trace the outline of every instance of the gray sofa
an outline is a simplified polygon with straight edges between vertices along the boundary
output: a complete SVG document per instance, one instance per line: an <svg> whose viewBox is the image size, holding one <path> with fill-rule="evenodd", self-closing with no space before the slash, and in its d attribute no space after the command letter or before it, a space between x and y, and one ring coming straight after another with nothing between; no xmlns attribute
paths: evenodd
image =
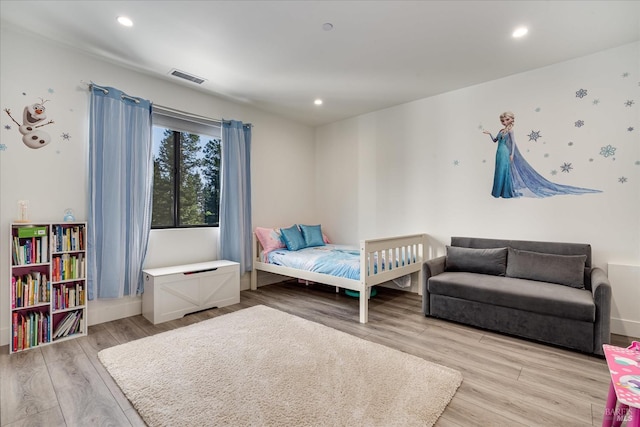
<svg viewBox="0 0 640 427"><path fill-rule="evenodd" d="M425 262L425 280L423 284L423 311L425 315L440 318L598 355L603 355L602 344L609 343L610 335L611 286L605 273L601 268L591 267L591 246L587 244L506 240L464 237L453 237L445 255Z"/></svg>

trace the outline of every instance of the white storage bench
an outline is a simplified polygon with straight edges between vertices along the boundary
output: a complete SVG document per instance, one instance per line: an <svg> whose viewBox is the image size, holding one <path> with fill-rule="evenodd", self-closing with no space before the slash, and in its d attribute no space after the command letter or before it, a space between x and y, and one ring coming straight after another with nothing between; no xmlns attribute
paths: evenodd
<svg viewBox="0 0 640 427"><path fill-rule="evenodd" d="M240 283L239 264L235 262L222 260L208 262L166 267L143 270L144 284L144 291L142 299L142 314L146 319L155 324L183 317L186 314L215 307L222 307L240 302Z"/></svg>

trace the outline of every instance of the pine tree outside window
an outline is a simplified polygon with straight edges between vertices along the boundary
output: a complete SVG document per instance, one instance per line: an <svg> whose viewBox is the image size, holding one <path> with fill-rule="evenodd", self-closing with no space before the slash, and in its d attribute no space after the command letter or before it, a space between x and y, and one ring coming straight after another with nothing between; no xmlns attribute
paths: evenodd
<svg viewBox="0 0 640 427"><path fill-rule="evenodd" d="M152 221L152 229L167 228L208 227L219 225L221 147L220 127L214 123L206 123L201 120L194 122L167 114L159 114L154 110L153 142L154 176Z"/></svg>

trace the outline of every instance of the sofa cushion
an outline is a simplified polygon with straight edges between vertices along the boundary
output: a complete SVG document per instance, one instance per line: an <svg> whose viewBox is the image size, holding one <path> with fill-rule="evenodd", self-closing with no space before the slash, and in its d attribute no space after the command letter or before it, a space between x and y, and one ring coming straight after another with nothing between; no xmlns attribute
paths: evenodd
<svg viewBox="0 0 640 427"><path fill-rule="evenodd" d="M505 276L507 261L507 248L478 249L450 246L445 247L447 252L445 264L445 271L469 272L499 276Z"/></svg>
<svg viewBox="0 0 640 427"><path fill-rule="evenodd" d="M451 237L451 246L474 248L495 248L510 247L515 249L542 253L562 255L587 255L586 264L587 269L591 267L591 248L590 244L553 242L516 240L496 239L479 238L469 237Z"/></svg>
<svg viewBox="0 0 640 427"><path fill-rule="evenodd" d="M584 289L584 276L586 255L562 255L550 254L519 250L513 248L509 248L508 253L508 259L506 271L506 276L554 283L568 286L580 289Z"/></svg>
<svg viewBox="0 0 640 427"><path fill-rule="evenodd" d="M500 277L481 274L461 272L445 272L428 279L427 288L429 293L442 295L522 310L526 311L589 322L594 322L596 310L591 291L544 282L508 277Z"/></svg>

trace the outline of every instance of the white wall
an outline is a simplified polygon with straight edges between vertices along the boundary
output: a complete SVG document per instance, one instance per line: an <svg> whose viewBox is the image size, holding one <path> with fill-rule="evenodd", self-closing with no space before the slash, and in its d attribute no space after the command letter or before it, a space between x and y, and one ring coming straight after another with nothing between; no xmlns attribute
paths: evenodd
<svg viewBox="0 0 640 427"><path fill-rule="evenodd" d="M337 232L333 240L352 242L365 238L404 233L427 232L441 255L453 235L514 239L586 242L592 244L594 264L606 270L608 263L640 265L640 43L635 43L585 57L360 116L316 129L316 191L322 224ZM496 146L481 130L486 129L495 133L501 128L498 116L508 110L515 112L515 137L522 154L539 173L553 182L602 190L597 194L555 196L543 199L495 199L491 195ZM613 283L615 325L626 325L625 331L640 337L640 285ZM608 144L616 148L615 155L606 157L599 153ZM623 309L623 301L635 301L636 310ZM534 130L542 136L535 142L527 136ZM572 163L571 172L560 172L563 163ZM580 89L588 91L584 98L575 96ZM584 120L584 127L575 127L577 120Z"/></svg>
<svg viewBox="0 0 640 427"><path fill-rule="evenodd" d="M9 261L9 225L17 216L17 200L29 199L32 221L61 221L66 208L74 208L77 220L85 220L87 213L87 163L89 91L82 81L117 87L127 93L148 99L157 104L212 118L234 119L252 123L252 200L254 225L287 224L315 220L314 172L314 135L312 129L254 108L249 104L241 104L196 92L188 87L135 72L29 35L1 28L0 95L2 109L9 108L17 121L21 122L24 107L45 98L48 118L56 122L41 129L52 135L52 143L36 150L24 146L16 126L5 112L1 112L0 147L0 243L0 293L0 345L8 343L9 307L8 295ZM145 266L150 268L177 263L195 262L216 259L218 229L199 229L192 230L160 230L152 232ZM141 312L140 297L113 301L92 301L89 306L89 324L96 323ZM243 277L243 288L249 288L248 277ZM70 136L69 140L62 139L63 132Z"/></svg>

